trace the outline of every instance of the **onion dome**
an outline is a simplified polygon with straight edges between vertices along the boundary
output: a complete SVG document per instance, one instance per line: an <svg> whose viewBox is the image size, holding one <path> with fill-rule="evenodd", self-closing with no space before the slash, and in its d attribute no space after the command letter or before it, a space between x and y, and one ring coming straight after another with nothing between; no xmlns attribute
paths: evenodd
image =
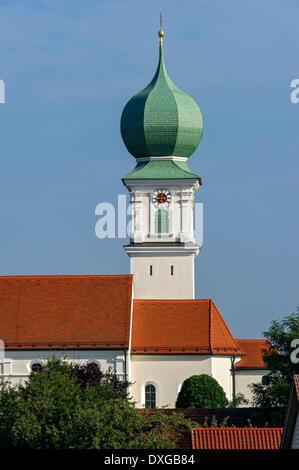
<svg viewBox="0 0 299 470"><path fill-rule="evenodd" d="M158 34L160 38L159 55L159 63L154 77L148 86L131 98L124 108L121 117L121 134L127 150L136 158L145 157L180 157L187 158L195 151L199 144L202 136L203 128L202 114L196 102L187 94L181 90L172 82L167 73L164 61L162 38L164 33L160 30Z"/></svg>

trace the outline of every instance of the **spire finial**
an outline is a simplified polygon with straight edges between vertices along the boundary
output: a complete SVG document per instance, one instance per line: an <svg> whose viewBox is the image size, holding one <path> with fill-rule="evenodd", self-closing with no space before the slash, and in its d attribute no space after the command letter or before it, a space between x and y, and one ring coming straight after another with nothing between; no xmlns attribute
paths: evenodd
<svg viewBox="0 0 299 470"><path fill-rule="evenodd" d="M158 35L160 39L160 45L164 44L163 43L163 39L162 39L164 35L164 31L162 29L162 12L160 9L160 29L158 33Z"/></svg>

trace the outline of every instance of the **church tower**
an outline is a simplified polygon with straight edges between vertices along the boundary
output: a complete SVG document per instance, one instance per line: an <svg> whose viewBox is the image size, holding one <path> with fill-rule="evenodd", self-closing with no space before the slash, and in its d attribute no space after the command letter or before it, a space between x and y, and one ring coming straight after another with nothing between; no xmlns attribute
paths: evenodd
<svg viewBox="0 0 299 470"><path fill-rule="evenodd" d="M124 247L130 259L130 271L134 278L135 299L193 299L195 295L194 276L194 261L200 250L194 239L194 193L201 183L200 178L189 169L187 162L189 157L197 149L202 136L203 124L201 111L195 101L188 95L174 85L167 73L164 61L162 40L164 33L161 29L158 34L160 39L158 67L153 79L145 88L130 99L123 110L121 118L121 133L126 149L136 158L136 166L130 173L123 177L123 182L130 194L132 213L132 231L130 243Z"/></svg>

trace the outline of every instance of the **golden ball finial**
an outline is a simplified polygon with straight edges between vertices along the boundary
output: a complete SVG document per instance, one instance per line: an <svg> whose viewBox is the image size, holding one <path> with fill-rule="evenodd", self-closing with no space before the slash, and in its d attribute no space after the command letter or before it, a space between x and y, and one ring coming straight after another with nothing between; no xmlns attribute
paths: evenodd
<svg viewBox="0 0 299 470"><path fill-rule="evenodd" d="M160 44L162 44L163 40L162 39L164 35L164 32L161 28L158 33L158 35L160 39Z"/></svg>

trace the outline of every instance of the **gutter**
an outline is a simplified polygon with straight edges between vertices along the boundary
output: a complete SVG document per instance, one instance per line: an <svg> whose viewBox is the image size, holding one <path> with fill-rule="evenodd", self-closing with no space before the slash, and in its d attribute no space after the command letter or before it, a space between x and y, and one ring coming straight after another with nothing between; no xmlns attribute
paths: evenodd
<svg viewBox="0 0 299 470"><path fill-rule="evenodd" d="M234 355L231 359L231 364L232 382L232 399L234 400L236 395L235 392L236 387L235 386L235 372L236 374L235 367L235 362L236 356Z"/></svg>
<svg viewBox="0 0 299 470"><path fill-rule="evenodd" d="M131 383L131 358L132 338L132 331L133 315L134 295L134 281L132 278L132 288L131 303L130 316L130 320L129 341L128 348L126 351L125 361L126 373L126 378L129 383Z"/></svg>

